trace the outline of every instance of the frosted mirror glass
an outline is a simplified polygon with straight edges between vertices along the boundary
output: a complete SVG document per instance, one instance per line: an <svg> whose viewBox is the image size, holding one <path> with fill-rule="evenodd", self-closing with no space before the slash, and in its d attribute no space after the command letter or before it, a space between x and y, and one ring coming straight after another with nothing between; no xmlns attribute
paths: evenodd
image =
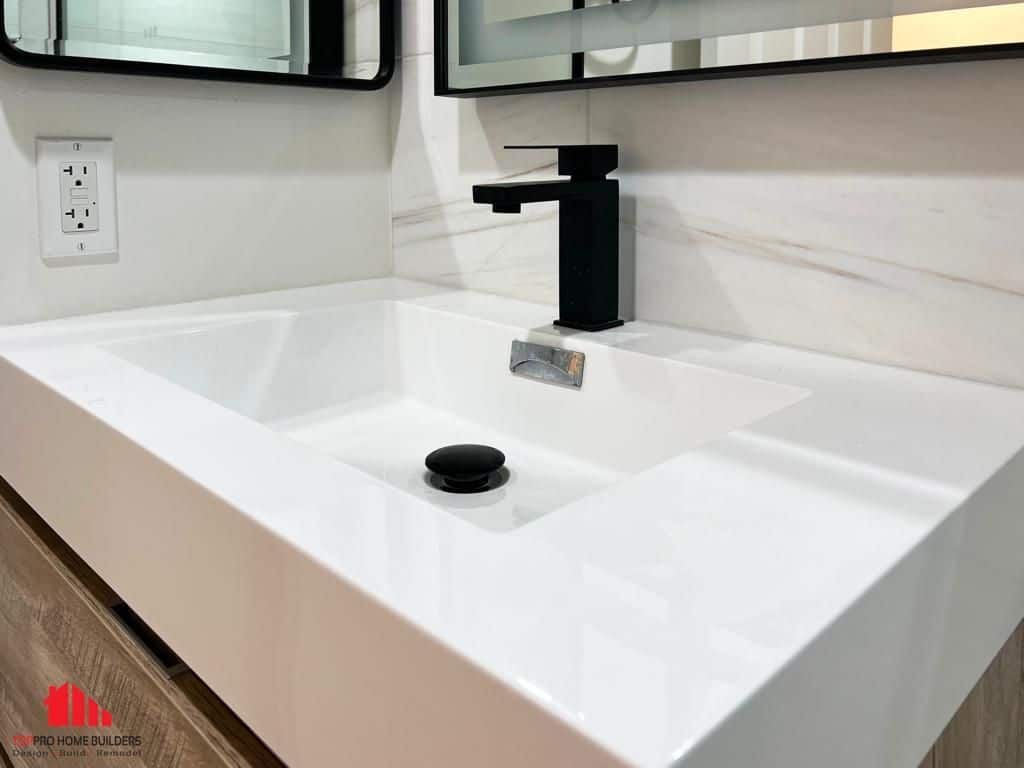
<svg viewBox="0 0 1024 768"><path fill-rule="evenodd" d="M230 79L292 81L317 80L316 84L369 88L382 85L390 74L393 45L394 10L389 0L3 0L4 54L17 63L64 68L121 71Z"/></svg>
<svg viewBox="0 0 1024 768"><path fill-rule="evenodd" d="M437 0L438 38L445 52L437 60L436 82L438 93L459 95L497 90L533 90L592 85L620 84L630 78L640 81L687 79L959 59L1016 56L1024 52L1024 2L1014 3L970 0Z"/></svg>

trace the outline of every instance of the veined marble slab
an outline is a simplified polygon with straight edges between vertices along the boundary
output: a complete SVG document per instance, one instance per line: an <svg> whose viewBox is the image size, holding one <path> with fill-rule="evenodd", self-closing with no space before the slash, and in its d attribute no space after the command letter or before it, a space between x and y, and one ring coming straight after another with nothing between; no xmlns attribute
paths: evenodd
<svg viewBox="0 0 1024 768"><path fill-rule="evenodd" d="M1014 329L1024 328L1024 250L1018 224L1024 200L1024 174L1019 127L1024 111L1013 94L1024 63L1006 62L841 73L595 92L591 96L591 139L620 143L624 225L636 256L637 317L792 344L847 356L1016 386L1024 386L1024 347Z"/></svg>
<svg viewBox="0 0 1024 768"><path fill-rule="evenodd" d="M508 142L606 141L620 144L625 315L1006 385L1024 386L1024 243L1019 222L1024 205L1024 107L1017 93L1024 61L983 62L608 89L474 100L434 98L429 40L408 43L419 55L403 60L404 84L394 90L393 236L395 274L552 304L557 296L557 230L554 206L525 207L521 216L497 216L469 201L472 183L552 173L499 151ZM422 19L429 11L427 0L409 1Z"/></svg>
<svg viewBox="0 0 1024 768"><path fill-rule="evenodd" d="M520 215L493 214L489 207L471 203L472 185L497 179L514 180L551 177L556 171L553 153L504 150L505 144L581 143L586 141L586 93L502 97L482 100L444 99L433 96L433 56L428 54L403 59L400 85L393 90L392 121L394 140L392 187L394 274L548 303L555 301L556 250L552 246L557 240L555 204L526 205Z"/></svg>

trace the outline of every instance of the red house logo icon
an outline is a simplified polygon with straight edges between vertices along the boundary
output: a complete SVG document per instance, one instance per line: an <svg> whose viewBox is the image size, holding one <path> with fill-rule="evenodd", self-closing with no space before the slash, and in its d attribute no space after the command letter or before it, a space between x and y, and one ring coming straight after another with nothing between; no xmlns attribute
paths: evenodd
<svg viewBox="0 0 1024 768"><path fill-rule="evenodd" d="M59 687L49 686L49 696L43 701L48 710L48 726L53 727L85 726L94 727L109 727L113 725L111 712L101 708L95 700L86 696L82 690L70 683L66 683Z"/></svg>

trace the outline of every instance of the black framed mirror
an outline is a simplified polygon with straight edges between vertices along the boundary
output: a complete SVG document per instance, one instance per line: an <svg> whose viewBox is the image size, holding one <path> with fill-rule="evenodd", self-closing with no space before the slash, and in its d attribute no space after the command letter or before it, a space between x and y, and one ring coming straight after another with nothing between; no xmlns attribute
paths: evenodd
<svg viewBox="0 0 1024 768"><path fill-rule="evenodd" d="M435 0L435 92L439 95L466 96L784 73L1024 56L1024 3L1001 0Z"/></svg>
<svg viewBox="0 0 1024 768"><path fill-rule="evenodd" d="M392 0L0 0L0 54L11 62L29 67L218 80L271 83L362 90L381 89L391 78L395 65L396 3Z"/></svg>

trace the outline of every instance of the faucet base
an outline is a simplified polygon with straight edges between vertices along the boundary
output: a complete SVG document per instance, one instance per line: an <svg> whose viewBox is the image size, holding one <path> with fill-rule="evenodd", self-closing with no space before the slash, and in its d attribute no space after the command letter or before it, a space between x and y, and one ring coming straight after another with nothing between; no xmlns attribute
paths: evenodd
<svg viewBox="0 0 1024 768"><path fill-rule="evenodd" d="M625 321L619 319L597 323L588 323L558 319L553 322L555 326L590 332L595 332L623 326Z"/></svg>

